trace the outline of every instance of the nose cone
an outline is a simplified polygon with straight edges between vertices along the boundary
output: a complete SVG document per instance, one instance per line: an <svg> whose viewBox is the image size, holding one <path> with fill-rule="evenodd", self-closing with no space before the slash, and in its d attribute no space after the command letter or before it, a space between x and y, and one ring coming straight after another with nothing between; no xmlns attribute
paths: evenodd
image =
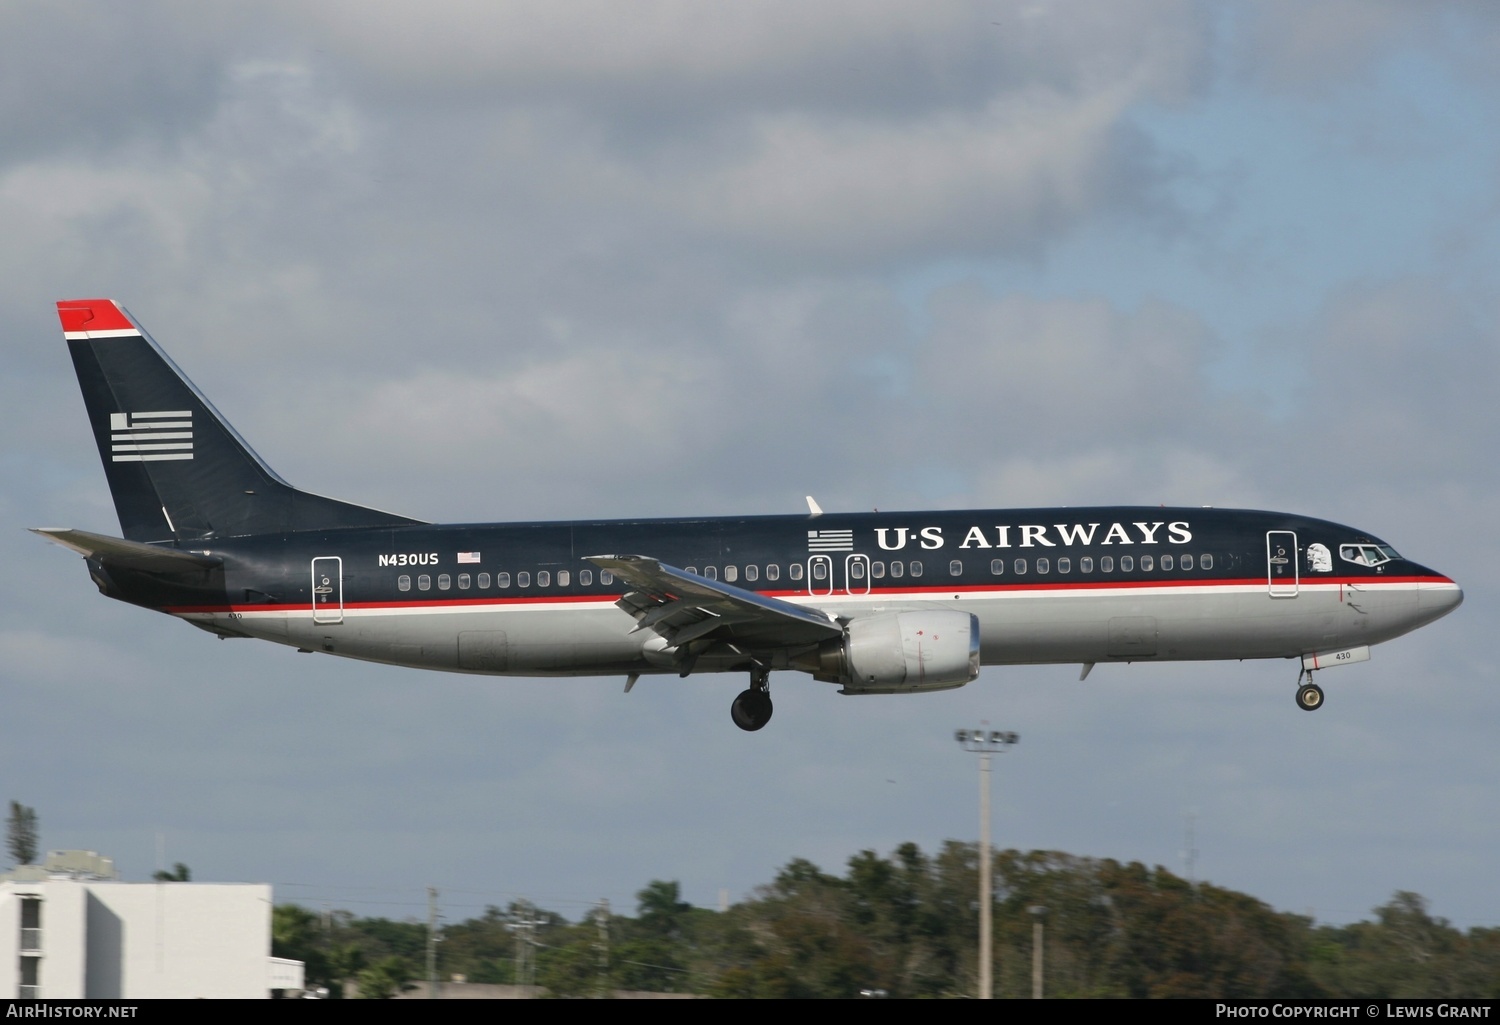
<svg viewBox="0 0 1500 1025"><path fill-rule="evenodd" d="M1441 574L1424 570L1424 578L1418 585L1418 607L1425 622L1430 622L1444 616L1458 607L1463 602L1463 593L1460 587L1451 579Z"/></svg>

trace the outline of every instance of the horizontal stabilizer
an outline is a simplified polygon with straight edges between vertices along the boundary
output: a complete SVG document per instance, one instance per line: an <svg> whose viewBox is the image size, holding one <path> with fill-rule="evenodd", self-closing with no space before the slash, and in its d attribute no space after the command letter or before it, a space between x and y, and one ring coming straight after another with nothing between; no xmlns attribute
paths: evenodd
<svg viewBox="0 0 1500 1025"><path fill-rule="evenodd" d="M223 564L221 558L172 548L168 548L67 528L30 528L33 532L46 539L89 558L98 558L116 566L160 572L210 568Z"/></svg>

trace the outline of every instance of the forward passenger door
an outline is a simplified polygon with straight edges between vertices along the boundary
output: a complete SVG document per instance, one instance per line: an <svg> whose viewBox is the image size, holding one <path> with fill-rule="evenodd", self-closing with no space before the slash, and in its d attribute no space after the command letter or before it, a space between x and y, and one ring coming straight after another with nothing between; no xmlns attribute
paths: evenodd
<svg viewBox="0 0 1500 1025"><path fill-rule="evenodd" d="M1271 598L1294 598L1298 595L1300 571L1296 533L1291 531L1268 531L1266 536L1267 552L1268 592Z"/></svg>

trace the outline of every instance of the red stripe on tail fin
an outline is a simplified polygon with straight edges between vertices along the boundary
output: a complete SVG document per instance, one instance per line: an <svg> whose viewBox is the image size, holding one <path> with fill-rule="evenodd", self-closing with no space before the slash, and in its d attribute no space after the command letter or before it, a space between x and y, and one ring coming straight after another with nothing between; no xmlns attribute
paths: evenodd
<svg viewBox="0 0 1500 1025"><path fill-rule="evenodd" d="M102 331L136 330L135 326L114 301L107 299L58 300L57 307L64 334Z"/></svg>

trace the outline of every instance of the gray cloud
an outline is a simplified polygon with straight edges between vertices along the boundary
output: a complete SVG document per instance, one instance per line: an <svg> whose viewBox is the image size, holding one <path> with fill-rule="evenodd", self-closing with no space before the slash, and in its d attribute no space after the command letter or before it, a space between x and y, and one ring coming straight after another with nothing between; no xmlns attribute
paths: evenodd
<svg viewBox="0 0 1500 1025"><path fill-rule="evenodd" d="M81 158L130 147L170 151L176 143L200 130L218 104L223 60L233 49L222 44L224 35L232 36L247 18L230 6L208 13L198 5L176 2L149 2L128 7L106 4L58 6L32 0L19 0L0 11L0 125L4 125L4 143L0 147L0 166L59 153Z"/></svg>
<svg viewBox="0 0 1500 1025"><path fill-rule="evenodd" d="M674 0L622 8L606 2L493 6L462 1L435 4L420 15L396 8L375 11L353 2L293 9L372 90L396 89L404 102L431 96L446 104L482 93L574 103L634 119L671 121L696 109L695 121L729 111L787 107L888 113L955 104L982 107L995 90L1035 87L1089 91L1128 77L1164 94L1176 94L1196 82L1207 23L1193 5L1179 0L1136 0L1103 8L1086 3L953 3L929 6L918 13L896 2L802 5L772 0L716 10Z"/></svg>

